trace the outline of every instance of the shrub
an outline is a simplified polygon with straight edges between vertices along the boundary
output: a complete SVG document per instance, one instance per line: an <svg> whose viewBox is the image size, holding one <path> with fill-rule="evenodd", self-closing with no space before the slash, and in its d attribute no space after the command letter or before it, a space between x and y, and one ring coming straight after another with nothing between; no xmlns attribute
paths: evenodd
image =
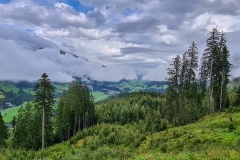
<svg viewBox="0 0 240 160"><path fill-rule="evenodd" d="M236 128L232 123L228 125L228 128L230 132L236 129Z"/></svg>

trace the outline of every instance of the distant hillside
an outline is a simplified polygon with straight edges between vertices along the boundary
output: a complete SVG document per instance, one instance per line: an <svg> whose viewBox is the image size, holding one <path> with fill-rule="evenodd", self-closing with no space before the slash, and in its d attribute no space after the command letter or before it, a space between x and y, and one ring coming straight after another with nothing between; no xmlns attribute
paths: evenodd
<svg viewBox="0 0 240 160"><path fill-rule="evenodd" d="M140 91L141 91L164 92L167 87L166 83L164 82L153 81L133 80L122 80L118 82L95 81L90 78L86 77L82 78L76 78L79 82L80 80L82 84L87 85L89 89L92 93L96 101L106 98L110 95L115 95L115 94L131 92ZM0 110L1 110L15 106L21 105L24 102L33 100L34 96L34 92L33 89L35 85L35 83L34 82L22 81L17 82L7 81L0 81ZM61 83L53 82L53 86L55 87L56 92L56 96L57 98L61 96L63 92L67 90L69 84L67 83Z"/></svg>

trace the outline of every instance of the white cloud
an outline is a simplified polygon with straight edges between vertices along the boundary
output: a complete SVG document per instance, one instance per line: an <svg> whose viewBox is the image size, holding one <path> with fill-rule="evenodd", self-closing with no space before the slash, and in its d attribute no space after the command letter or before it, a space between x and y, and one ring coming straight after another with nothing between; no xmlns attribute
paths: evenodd
<svg viewBox="0 0 240 160"><path fill-rule="evenodd" d="M201 15L200 15L194 20L192 28L195 29L204 28L208 30L210 30L214 27L218 26L219 29L224 31L225 32L233 32L239 30L240 22L240 15L233 16L227 15L216 14L210 13L205 13Z"/></svg>
<svg viewBox="0 0 240 160"><path fill-rule="evenodd" d="M9 78L17 78L28 77L32 80L47 69L52 76L64 80L69 80L70 76L66 73L70 73L76 76L88 75L100 80L117 80L123 78L135 78L135 69L139 69L150 70L149 74L144 77L154 80L160 79L164 81L163 75L166 71L166 67L171 63L171 57L175 57L176 54L183 54L194 40L199 48L199 59L206 45L207 33L214 27L218 26L219 30L225 31L228 39L230 52L232 57L236 57L239 42L238 37L240 22L240 0L219 0L211 1L207 0L199 1L182 1L178 4L173 0L162 1L156 0L134 0L130 1L126 0L117 1L107 0L80 0L81 4L95 8L88 12L77 12L74 7L65 3L56 1L52 1L46 5L35 0L14 0L7 4L0 4L0 36L2 44L11 48L4 47L0 49L0 53L3 57L1 61L5 64L2 70L9 70L9 74L3 74ZM59 49L70 51L79 56L90 60L92 62L87 62L81 58L77 59L71 56L63 56L58 53ZM102 65L113 65L118 67L103 68ZM18 64L23 66L22 70L17 69ZM39 48L45 48L37 51L32 51ZM34 72L30 72L30 67Z"/></svg>
<svg viewBox="0 0 240 160"><path fill-rule="evenodd" d="M167 65L161 65L149 71L150 72L145 75L145 77L144 75L142 79L145 80L152 80L161 81L165 81L165 79L167 76L167 72L166 72L168 67L170 66Z"/></svg>
<svg viewBox="0 0 240 160"><path fill-rule="evenodd" d="M59 50L55 49L43 49L36 51L26 50L23 46L19 45L12 40L8 40L0 39L0 43L4 46L1 47L1 58L0 62L3 69L5 70L1 70L1 80L29 80L33 81L39 79L42 73L47 73L52 81L68 82L72 80L72 76L82 77L86 75L100 81L118 81L124 78L127 79L132 79L136 78L135 71L130 67L125 66L125 67L120 66L112 68L110 67L101 67L103 66L100 62L94 61L86 61L80 57L81 58L76 58L70 55L60 55Z"/></svg>

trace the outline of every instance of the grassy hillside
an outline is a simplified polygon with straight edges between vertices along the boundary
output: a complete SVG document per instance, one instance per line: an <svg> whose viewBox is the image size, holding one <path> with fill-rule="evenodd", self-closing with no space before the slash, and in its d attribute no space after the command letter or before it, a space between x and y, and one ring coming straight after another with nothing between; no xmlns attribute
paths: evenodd
<svg viewBox="0 0 240 160"><path fill-rule="evenodd" d="M0 82L0 89L5 92L8 92L13 91L11 92L17 93L19 90L19 88L18 88L12 84L11 84L7 82Z"/></svg>
<svg viewBox="0 0 240 160"><path fill-rule="evenodd" d="M5 150L0 153L0 159L12 159L13 154L20 159L28 158L30 159L34 157L39 158L43 156L47 159L61 159L65 160L80 159L129 159L137 159L141 160L154 159L182 159L186 160L195 159L203 160L208 159L212 160L219 159L239 159L240 155L240 113L219 113L214 115L204 117L196 123L174 128L170 128L164 131L152 133L147 133L141 132L135 124L128 124L123 126L119 125L101 124L85 130L70 140L70 141L55 145L48 148L43 151L38 151L38 152L18 150L18 151ZM232 122L229 121L229 117L232 117Z"/></svg>
<svg viewBox="0 0 240 160"><path fill-rule="evenodd" d="M16 116L18 112L18 109L22 106L20 105L18 106L14 106L16 107L6 109L1 111L3 118L4 122L7 123L11 122L14 116ZM23 103L25 104L21 104L24 105L28 102Z"/></svg>
<svg viewBox="0 0 240 160"><path fill-rule="evenodd" d="M98 91L96 92L92 92L93 98L94 96L94 101L96 102L107 98L109 96L105 94L102 92Z"/></svg>

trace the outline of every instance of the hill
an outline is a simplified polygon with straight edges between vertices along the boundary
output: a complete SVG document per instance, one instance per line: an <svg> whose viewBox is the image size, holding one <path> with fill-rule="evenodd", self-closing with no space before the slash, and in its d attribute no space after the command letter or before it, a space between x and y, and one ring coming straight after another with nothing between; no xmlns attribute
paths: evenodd
<svg viewBox="0 0 240 160"><path fill-rule="evenodd" d="M158 93L151 93L142 92L138 93L130 93L111 97L103 101L97 102L96 110L97 124L79 132L69 140L49 147L42 151L28 151L21 149L3 149L0 152L0 159L55 159L71 160L74 159L84 159L93 160L98 159L102 160L109 159L137 159L141 160L148 159L204 159L239 159L240 155L240 115L238 107L234 109L230 108L226 110L228 112L220 112L206 116L193 123L182 126L174 127L164 119L165 101L164 94ZM12 141L11 138L7 141L9 147Z"/></svg>
<svg viewBox="0 0 240 160"><path fill-rule="evenodd" d="M102 82L93 80L90 78L84 77L86 78L79 79L81 78L76 78L79 82L80 80L82 84L87 85L89 89L92 93L95 99L95 101L98 101L108 97L109 95L113 95L121 93L140 91L145 90L143 91L164 92L167 86L164 82L153 81L133 80L122 80L118 82ZM21 81L17 82L7 81L0 81L0 110L1 110L15 106L21 105L23 103L27 101L32 101L34 97L34 93L33 89L35 85L35 82ZM53 86L55 87L56 95L57 98L61 96L63 92L67 90L68 88L69 83L63 83L53 82Z"/></svg>
<svg viewBox="0 0 240 160"><path fill-rule="evenodd" d="M240 113L217 113L217 114L205 117L195 123L180 127L170 128L164 131L152 133L142 133L136 126L128 124L123 126L110 124L100 124L85 130L79 133L69 141L49 147L43 151L36 151L38 152L21 150L15 151L7 150L0 152L0 159L10 159L17 156L20 159L24 157L30 159L34 157L39 158L43 156L47 159L90 159L152 159L226 159L238 159L240 156L240 137L239 139L240 131ZM229 117L232 117L232 122L229 122Z"/></svg>

